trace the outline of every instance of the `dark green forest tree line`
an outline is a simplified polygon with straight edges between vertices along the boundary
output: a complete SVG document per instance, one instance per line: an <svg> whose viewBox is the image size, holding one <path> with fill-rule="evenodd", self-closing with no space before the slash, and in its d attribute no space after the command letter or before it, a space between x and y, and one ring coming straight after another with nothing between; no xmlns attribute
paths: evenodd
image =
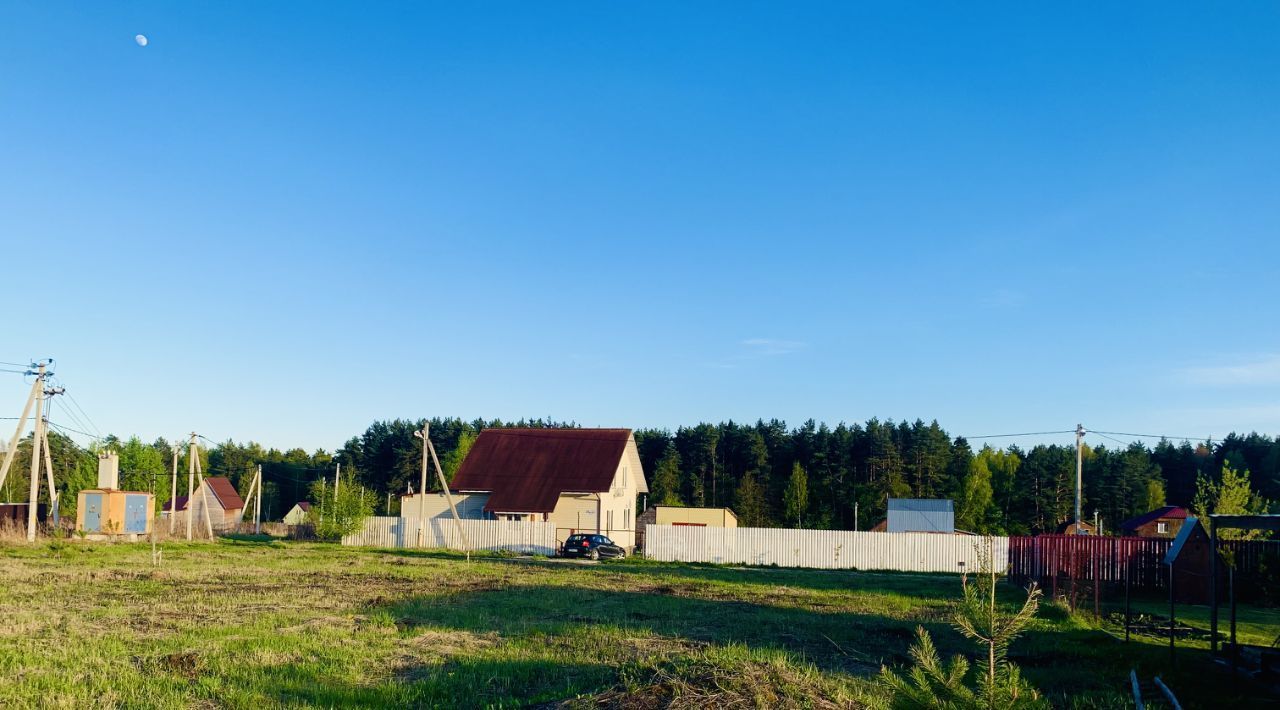
<svg viewBox="0 0 1280 710"><path fill-rule="evenodd" d="M863 424L828 426L810 421L793 428L778 420L636 430L635 435L651 490L647 503L733 507L743 525L853 529L856 503L859 529L867 529L884 517L888 497L941 497L956 500L957 527L977 532L1024 534L1052 531L1072 516L1076 454L1072 443L1000 448L975 446L963 438L952 437L936 423L870 420ZM1203 443L1159 441L1152 448L1140 443L1090 446L1084 452L1084 511L1091 521L1096 510L1106 532L1114 532L1119 522L1164 504L1191 506L1221 485L1224 464L1249 475L1251 510L1261 510L1280 497L1280 439L1254 433ZM344 484L364 487L379 513L398 514L398 495L420 484L422 447L412 433L423 421L393 420L376 422L333 452L267 449L255 443L200 443L204 475L227 477L245 493L258 464L264 469L264 515L279 519L294 503L308 498L312 482L332 479L339 463ZM120 453L122 488L156 491L157 506L168 500L175 444L161 439L151 443L111 437L104 443ZM574 424L541 420L511 422L432 418L431 434L447 476L452 476L482 428L508 426L556 427ZM96 484L96 453L55 432L50 440L64 514L74 511L76 491ZM24 500L30 439L21 444L9 480L0 492L6 501ZM185 442L178 445L179 494L185 493L188 462Z"/></svg>

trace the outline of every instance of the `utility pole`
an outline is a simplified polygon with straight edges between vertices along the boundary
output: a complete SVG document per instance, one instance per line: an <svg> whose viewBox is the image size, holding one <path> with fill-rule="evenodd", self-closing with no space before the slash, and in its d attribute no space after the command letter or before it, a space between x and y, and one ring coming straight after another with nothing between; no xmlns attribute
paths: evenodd
<svg viewBox="0 0 1280 710"><path fill-rule="evenodd" d="M37 379L32 386L21 416L7 450L3 464L0 464L0 486L4 485L11 465L17 450L17 446L29 415L43 384L41 379Z"/></svg>
<svg viewBox="0 0 1280 710"><path fill-rule="evenodd" d="M28 500L28 514L27 537L28 542L34 542L36 530L38 493L39 493L39 483L40 451L42 443L44 425L41 411L43 398L37 398L35 409L35 430L32 441L30 476L30 484ZM43 380L44 364L40 368L40 379Z"/></svg>
<svg viewBox="0 0 1280 710"><path fill-rule="evenodd" d="M201 494L201 505L207 533L209 538L213 539L213 530L209 511L207 487L204 483L198 448L198 433L192 432L190 436L189 451L188 499L187 506L186 534L188 541L192 540L193 508L195 503L194 496L195 487L198 481L198 488Z"/></svg>
<svg viewBox="0 0 1280 710"><path fill-rule="evenodd" d="M169 532L171 537L175 530L176 520L177 476L179 453L179 448L176 439L172 448L172 473L170 498Z"/></svg>
<svg viewBox="0 0 1280 710"><path fill-rule="evenodd" d="M260 464L257 466L256 485L256 493L254 515L254 529L255 535L260 533L261 511L262 487L262 468Z"/></svg>
<svg viewBox="0 0 1280 710"><path fill-rule="evenodd" d="M1082 517L1081 509L1082 507L1082 450L1083 440L1086 432L1082 424L1078 424L1076 431L1076 442L1077 468L1074 517L1076 534L1081 534L1080 528Z"/></svg>
<svg viewBox="0 0 1280 710"><path fill-rule="evenodd" d="M337 503L340 481L341 465L338 461L335 476L334 499Z"/></svg>
<svg viewBox="0 0 1280 710"><path fill-rule="evenodd" d="M858 524L859 506L858 502L855 501L854 508L854 513L855 519L854 526L854 530L857 531L859 530Z"/></svg>
<svg viewBox="0 0 1280 710"><path fill-rule="evenodd" d="M44 458L53 522L56 528L60 523L60 495L56 489L53 473L53 464L51 454L51 448L48 437L48 428L46 427L43 433L43 444ZM45 391L48 395L61 394L64 388L53 388Z"/></svg>
<svg viewBox="0 0 1280 710"><path fill-rule="evenodd" d="M422 431L414 431L414 436L423 440L422 490L421 495L419 530L419 546L423 546L425 526L425 496L427 459L428 453L435 467L442 490L454 519L456 528L463 544L467 560L470 561L470 544L453 501L449 487L433 445L429 438L429 424L424 421Z"/></svg>
<svg viewBox="0 0 1280 710"><path fill-rule="evenodd" d="M27 538L28 542L35 542L36 533L37 509L39 489L39 472L41 461L41 450L45 437L45 424L42 414L42 408L43 400L59 392L43 388L47 376L46 372L47 362L39 362L37 366L36 376L37 396L35 403L35 429L32 441L30 476L30 484L28 502L28 515ZM51 504L53 502L55 493L51 488L50 493Z"/></svg>
<svg viewBox="0 0 1280 710"><path fill-rule="evenodd" d="M417 547L423 547L425 543L425 529L426 523L425 510L426 500L425 495L427 484L428 452L429 436L429 426L425 421L422 430L414 432L414 436L422 440L423 444L423 449L421 467L421 484L419 496L419 514L417 542Z"/></svg>
<svg viewBox="0 0 1280 710"><path fill-rule="evenodd" d="M186 538L188 541L192 540L192 532L194 505L194 490L195 468L198 457L197 452L197 446L196 433L192 432L190 436L189 445L188 485L187 490L188 493L186 505Z"/></svg>

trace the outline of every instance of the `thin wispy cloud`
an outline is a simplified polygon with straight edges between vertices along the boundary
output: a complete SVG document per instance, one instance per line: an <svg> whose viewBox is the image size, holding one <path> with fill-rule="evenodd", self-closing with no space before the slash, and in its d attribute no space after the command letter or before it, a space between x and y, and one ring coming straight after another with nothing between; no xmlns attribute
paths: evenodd
<svg viewBox="0 0 1280 710"><path fill-rule="evenodd" d="M1280 385L1280 355L1267 355L1233 363L1207 366L1184 368L1177 373L1180 380L1191 384L1211 386L1247 386Z"/></svg>
<svg viewBox="0 0 1280 710"><path fill-rule="evenodd" d="M801 341L766 338L752 338L744 340L740 343L750 354L769 356L791 354L808 348L808 343Z"/></svg>

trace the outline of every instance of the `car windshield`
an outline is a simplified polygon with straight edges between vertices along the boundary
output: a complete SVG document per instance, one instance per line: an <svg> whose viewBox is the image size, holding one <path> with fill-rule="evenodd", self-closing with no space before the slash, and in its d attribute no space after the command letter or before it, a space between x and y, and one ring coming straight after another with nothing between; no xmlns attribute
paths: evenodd
<svg viewBox="0 0 1280 710"><path fill-rule="evenodd" d="M574 535L568 538L567 543L579 543L588 538L584 535Z"/></svg>

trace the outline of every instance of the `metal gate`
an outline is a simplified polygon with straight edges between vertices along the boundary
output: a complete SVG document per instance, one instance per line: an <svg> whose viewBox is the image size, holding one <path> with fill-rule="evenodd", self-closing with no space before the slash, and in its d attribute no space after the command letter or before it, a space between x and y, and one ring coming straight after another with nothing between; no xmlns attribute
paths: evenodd
<svg viewBox="0 0 1280 710"><path fill-rule="evenodd" d="M85 493L84 531L96 533L101 531L101 521L104 495L100 493Z"/></svg>
<svg viewBox="0 0 1280 710"><path fill-rule="evenodd" d="M145 533L147 524L147 506L149 495L125 495L125 533Z"/></svg>

